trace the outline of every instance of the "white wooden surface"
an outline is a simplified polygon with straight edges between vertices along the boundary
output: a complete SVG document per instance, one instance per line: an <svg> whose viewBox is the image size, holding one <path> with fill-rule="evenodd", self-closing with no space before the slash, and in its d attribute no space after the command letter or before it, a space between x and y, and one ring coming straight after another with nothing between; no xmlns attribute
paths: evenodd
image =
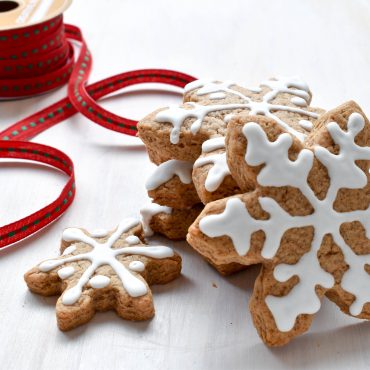
<svg viewBox="0 0 370 370"><path fill-rule="evenodd" d="M82 226L87 228L112 227L123 217L137 214L140 207L147 201L144 182L152 167L139 140L104 130L81 116L76 116L38 136L35 141L55 146L68 153L75 160L77 180L77 198L67 214L47 229L12 248L0 252L0 369L296 369L369 369L370 324L347 317L326 299L309 333L281 349L268 349L262 343L253 327L247 305L259 267L223 279L184 243L171 243L183 257L183 276L167 286L153 288L157 313L152 321L141 323L124 322L113 313L98 314L90 323L68 333L61 333L56 326L54 312L55 298L46 299L29 293L23 279L23 273L43 259L57 255L61 230L68 226ZM173 68L201 77L231 79L252 85L270 76L299 74L308 81L314 94L314 105L331 108L349 99L355 99L369 115L370 111L370 1L328 0L285 1L255 0L158 0L154 1L116 0L76 0L64 18L81 27L94 55L94 68L91 81L126 70L151 67ZM18 164L14 167L2 162L0 166L0 224L5 224L33 211L53 199L66 179L57 172L43 167ZM105 101L104 106L118 113L138 118L159 106L180 101L180 97L173 93L159 93L149 88L143 94L125 93ZM47 96L21 101L0 103L0 129L63 96L64 89Z"/></svg>

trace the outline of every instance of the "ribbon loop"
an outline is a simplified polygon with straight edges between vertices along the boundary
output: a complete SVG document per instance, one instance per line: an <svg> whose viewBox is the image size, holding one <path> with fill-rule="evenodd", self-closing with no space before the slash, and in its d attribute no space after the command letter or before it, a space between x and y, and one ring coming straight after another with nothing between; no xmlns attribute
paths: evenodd
<svg viewBox="0 0 370 370"><path fill-rule="evenodd" d="M49 165L62 171L68 176L68 180L58 198L45 207L17 221L4 226L0 227L0 248L16 242L25 238L46 226L61 216L73 201L75 193L75 185L73 163L67 155L60 151L49 146L21 141L4 141L0 143L0 158L20 159L40 162Z"/></svg>
<svg viewBox="0 0 370 370"><path fill-rule="evenodd" d="M79 112L94 122L108 129L136 137L137 131L137 121L119 116L99 106L96 102L100 98L113 92L129 86L145 83L161 83L181 87L194 80L194 77L180 72L162 69L145 69L122 73L88 85L87 84L92 64L92 58L79 27L63 24L63 16L59 15L54 19L32 26L10 31L0 31L0 98L16 98L30 96L46 92L68 83L68 96L46 108L30 116L19 121L0 132L0 158L12 158L36 161L50 165L66 173L69 179L58 198L54 202L34 213L13 223L0 227L0 248L21 240L41 229L62 215L73 201L75 192L73 162L66 154L52 147L26 142L38 134ZM73 46L69 40L78 41L82 47L79 56L75 64Z"/></svg>

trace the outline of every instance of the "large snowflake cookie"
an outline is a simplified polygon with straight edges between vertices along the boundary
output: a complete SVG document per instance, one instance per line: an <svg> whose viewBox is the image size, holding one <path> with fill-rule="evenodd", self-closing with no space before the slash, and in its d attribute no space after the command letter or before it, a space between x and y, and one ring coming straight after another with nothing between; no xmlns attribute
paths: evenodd
<svg viewBox="0 0 370 370"><path fill-rule="evenodd" d="M320 309L321 299L324 295L337 304L342 311L353 316L366 319L370 318L370 184L369 180L370 142L370 125L362 110L352 101L322 115L320 119L314 122L310 133L303 137L295 135L291 128L285 127L269 117L239 115L230 122L226 136L227 160L232 176L245 193L209 203L189 230L188 240L193 247L215 265L262 263L262 269L255 285L250 307L254 323L262 339L269 345L282 345L308 329L316 312Z"/></svg>
<svg viewBox="0 0 370 370"><path fill-rule="evenodd" d="M251 115L261 115L268 117L299 140L303 140L309 133L313 125L323 110L310 107L311 93L307 85L297 77L280 77L263 82L258 88L244 88L231 81L198 80L186 85L183 104L160 109L150 114L139 122L138 128L140 137L146 145L150 159L158 166L146 184L149 195L158 204L176 209L186 210L193 209L199 202L206 203L242 192L227 164L226 155L225 137L228 124L233 117L242 112ZM229 270L235 271L229 265Z"/></svg>
<svg viewBox="0 0 370 370"><path fill-rule="evenodd" d="M181 258L171 248L163 246L147 246L142 241L142 225L137 219L124 219L114 231L99 230L90 233L83 229L75 228L69 228L63 232L60 257L44 261L25 274L25 280L30 290L36 293L46 296L62 294L56 305L57 324L62 331L69 330L90 320L94 315L96 311L104 311L114 309L120 317L130 320L145 320L154 316L153 300L149 285L156 284L164 284L176 278L181 273Z"/></svg>

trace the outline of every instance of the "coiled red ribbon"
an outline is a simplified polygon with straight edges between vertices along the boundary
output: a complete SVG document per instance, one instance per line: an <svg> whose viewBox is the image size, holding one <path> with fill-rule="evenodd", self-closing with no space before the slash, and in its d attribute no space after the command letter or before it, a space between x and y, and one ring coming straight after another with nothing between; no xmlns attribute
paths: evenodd
<svg viewBox="0 0 370 370"><path fill-rule="evenodd" d="M44 163L63 171L68 177L68 181L57 199L42 209L13 223L0 227L0 248L14 243L36 232L58 218L72 203L75 193L73 162L66 154L49 146L27 142L39 133L79 112L94 122L108 129L135 136L137 121L121 117L106 110L96 103L99 98L128 86L144 83L162 83L182 87L194 80L192 76L175 71L160 69L149 69L126 72L105 79L87 86L88 77L92 67L92 58L79 28L63 23L63 16L61 15L53 19L36 25L10 31L0 31L0 96L4 98L15 98L35 95L46 92L68 83L68 96L52 105L12 125L0 133L0 158L24 159ZM80 43L81 49L78 59L74 62L74 50L70 40Z"/></svg>

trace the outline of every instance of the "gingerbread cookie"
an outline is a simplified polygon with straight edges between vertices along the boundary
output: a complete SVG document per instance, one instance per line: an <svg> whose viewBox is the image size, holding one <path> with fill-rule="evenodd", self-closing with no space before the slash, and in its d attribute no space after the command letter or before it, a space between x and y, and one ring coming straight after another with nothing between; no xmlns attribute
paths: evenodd
<svg viewBox="0 0 370 370"><path fill-rule="evenodd" d="M206 81L198 80L187 85L185 89L184 102L181 106L173 106L155 111L140 121L138 127L139 135L147 146L150 159L157 164L174 160L194 163L193 182L201 201L205 204L218 199L241 192L228 167L225 154L224 139L228 123L232 117L242 112L250 114L264 115L273 119L281 126L301 140L305 137L323 110L309 107L311 96L310 90L306 84L296 77L288 78L281 77L267 81L261 84L259 88L250 89L239 86L232 82ZM163 205L170 205L162 198L159 202ZM177 192L171 188L169 193Z"/></svg>
<svg viewBox="0 0 370 370"><path fill-rule="evenodd" d="M231 172L241 189L256 186L254 191L209 203L190 229L188 239L191 245L215 264L230 263L262 263L262 269L255 285L250 307L254 323L259 334L266 344L273 346L285 344L298 335L308 330L314 315L321 307L321 298L325 295L339 306L342 311L356 317L366 319L370 317L370 279L368 265L370 261L370 189L369 172L370 150L370 125L362 110L353 102L349 102L325 114L313 124L312 131L303 139L267 117L240 115L229 124L227 136L227 154ZM243 163L236 165L241 158Z"/></svg>
<svg viewBox="0 0 370 370"><path fill-rule="evenodd" d="M146 187L149 197L151 197L155 203L173 208L182 209L188 209L201 202L194 186L192 178L193 164L192 162L183 161L172 159L159 165L146 182Z"/></svg>
<svg viewBox="0 0 370 370"><path fill-rule="evenodd" d="M203 209L203 206L199 204L187 209L176 209L154 203L151 203L141 209L140 211L142 218L142 222L145 236L149 237L156 233L161 234L172 240L178 240L185 239L190 225L191 225Z"/></svg>
<svg viewBox="0 0 370 370"><path fill-rule="evenodd" d="M96 311L103 311L114 309L120 317L130 320L147 320L154 316L153 300L149 285L167 283L178 277L181 271L181 258L171 248L162 246L147 246L142 241L142 227L139 221L135 219L124 219L112 233L101 229L91 234L85 230L76 228L69 228L63 232L60 257L44 261L26 273L24 278L30 290L38 294L46 296L62 294L56 305L57 322L60 329L64 331L72 329L89 321L94 315Z"/></svg>
<svg viewBox="0 0 370 370"><path fill-rule="evenodd" d="M225 137L217 137L205 141L202 145L202 155L194 162L193 176L193 180L198 193L199 197L203 204L235 194L239 194L241 191L237 184L231 175L226 158Z"/></svg>

